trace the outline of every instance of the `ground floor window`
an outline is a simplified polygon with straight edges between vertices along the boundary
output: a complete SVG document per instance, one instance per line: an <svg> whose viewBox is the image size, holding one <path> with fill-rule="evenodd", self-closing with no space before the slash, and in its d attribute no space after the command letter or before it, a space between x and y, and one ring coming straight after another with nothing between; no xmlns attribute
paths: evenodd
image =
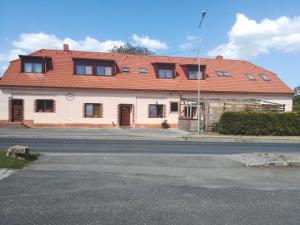
<svg viewBox="0 0 300 225"><path fill-rule="evenodd" d="M170 105L170 112L173 113L177 113L178 111L178 102L171 102Z"/></svg>
<svg viewBox="0 0 300 225"><path fill-rule="evenodd" d="M194 119L198 118L197 117L197 106L185 106L184 109L184 117Z"/></svg>
<svg viewBox="0 0 300 225"><path fill-rule="evenodd" d="M39 112L52 112L56 111L54 109L54 100L44 99L40 99L36 100L36 110L34 111Z"/></svg>
<svg viewBox="0 0 300 225"><path fill-rule="evenodd" d="M149 118L164 118L164 105L160 104L150 104L149 107Z"/></svg>
<svg viewBox="0 0 300 225"><path fill-rule="evenodd" d="M102 117L102 106L101 104L91 103L85 103L84 108L84 117L89 118L98 118Z"/></svg>

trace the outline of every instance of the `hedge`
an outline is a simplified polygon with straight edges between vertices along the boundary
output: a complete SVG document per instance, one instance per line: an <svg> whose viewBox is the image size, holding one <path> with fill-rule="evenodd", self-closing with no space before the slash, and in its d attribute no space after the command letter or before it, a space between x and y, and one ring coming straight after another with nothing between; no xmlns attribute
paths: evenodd
<svg viewBox="0 0 300 225"><path fill-rule="evenodd" d="M224 112L221 116L219 123L219 133L223 134L246 135L291 135L300 135L300 113L294 112L277 113L275 112L250 112L245 111L241 112Z"/></svg>

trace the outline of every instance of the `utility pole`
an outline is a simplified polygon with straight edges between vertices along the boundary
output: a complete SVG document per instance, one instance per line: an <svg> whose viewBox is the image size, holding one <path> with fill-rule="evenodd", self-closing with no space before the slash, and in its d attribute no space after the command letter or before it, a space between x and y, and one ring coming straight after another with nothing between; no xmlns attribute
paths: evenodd
<svg viewBox="0 0 300 225"><path fill-rule="evenodd" d="M198 123L197 130L198 134L201 134L201 120L200 103L200 80L202 76L201 75L201 62L200 55L199 53L198 55L199 59L198 60L198 76L197 87L198 91L197 102L197 113ZM206 14L206 11L202 11L201 16L201 20L199 24L199 30L200 30L202 23ZM200 54L200 46L199 48L199 52Z"/></svg>

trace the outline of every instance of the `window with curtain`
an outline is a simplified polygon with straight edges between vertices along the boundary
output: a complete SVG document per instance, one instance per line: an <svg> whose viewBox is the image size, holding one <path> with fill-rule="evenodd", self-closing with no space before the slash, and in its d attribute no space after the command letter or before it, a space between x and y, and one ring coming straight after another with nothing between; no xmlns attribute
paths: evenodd
<svg viewBox="0 0 300 225"><path fill-rule="evenodd" d="M164 105L160 104L153 104L149 105L149 118L164 118Z"/></svg>
<svg viewBox="0 0 300 225"><path fill-rule="evenodd" d="M91 103L86 103L85 106L85 115L83 115L87 118L98 118L102 117L101 112L101 104Z"/></svg>
<svg viewBox="0 0 300 225"><path fill-rule="evenodd" d="M52 112L56 111L54 109L54 100L44 99L40 99L36 100L36 112Z"/></svg>

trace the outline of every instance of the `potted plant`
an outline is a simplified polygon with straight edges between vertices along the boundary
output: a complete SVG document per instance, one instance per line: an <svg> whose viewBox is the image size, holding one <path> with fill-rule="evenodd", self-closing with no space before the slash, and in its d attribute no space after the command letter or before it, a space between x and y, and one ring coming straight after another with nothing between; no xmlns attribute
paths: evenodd
<svg viewBox="0 0 300 225"><path fill-rule="evenodd" d="M169 124L168 124L167 120L163 120L161 124L162 128L165 129L169 128Z"/></svg>

